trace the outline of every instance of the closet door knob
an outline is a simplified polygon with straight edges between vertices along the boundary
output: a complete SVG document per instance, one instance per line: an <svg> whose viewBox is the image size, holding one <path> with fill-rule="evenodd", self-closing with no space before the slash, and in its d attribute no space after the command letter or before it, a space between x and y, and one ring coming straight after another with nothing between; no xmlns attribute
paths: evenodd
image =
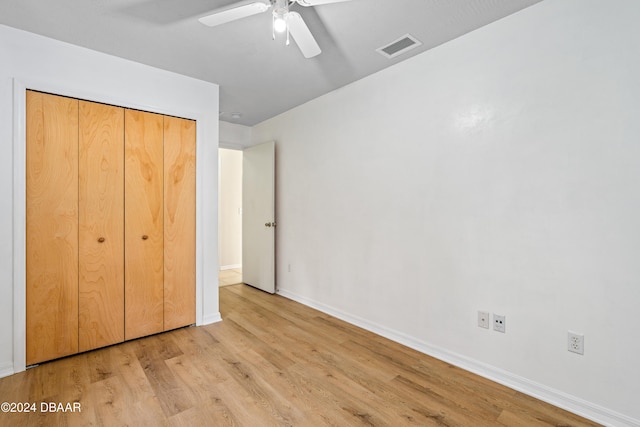
<svg viewBox="0 0 640 427"><path fill-rule="evenodd" d="M104 237L100 237L96 240L100 243L102 243L106 240L105 239Z"/></svg>
<svg viewBox="0 0 640 427"><path fill-rule="evenodd" d="M147 240L148 239L148 235L142 235L142 240Z"/></svg>

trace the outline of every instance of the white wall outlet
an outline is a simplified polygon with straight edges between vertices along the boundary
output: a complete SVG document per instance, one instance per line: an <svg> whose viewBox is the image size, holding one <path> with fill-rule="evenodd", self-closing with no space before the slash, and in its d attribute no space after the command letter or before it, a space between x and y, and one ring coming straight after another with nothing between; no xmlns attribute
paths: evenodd
<svg viewBox="0 0 640 427"><path fill-rule="evenodd" d="M568 351L582 355L584 354L584 335L576 333L569 331L568 334Z"/></svg>
<svg viewBox="0 0 640 427"><path fill-rule="evenodd" d="M490 320L490 316L489 312L483 311L478 311L477 318L478 327L489 329Z"/></svg>
<svg viewBox="0 0 640 427"><path fill-rule="evenodd" d="M502 333L506 333L506 316L493 314L493 328L494 330Z"/></svg>

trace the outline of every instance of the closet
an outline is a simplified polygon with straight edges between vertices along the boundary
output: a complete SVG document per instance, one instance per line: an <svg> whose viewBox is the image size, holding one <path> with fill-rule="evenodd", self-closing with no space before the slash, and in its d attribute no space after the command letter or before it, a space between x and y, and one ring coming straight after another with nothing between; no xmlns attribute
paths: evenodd
<svg viewBox="0 0 640 427"><path fill-rule="evenodd" d="M27 178L26 319L27 365L33 364L192 324L195 319L195 121L27 90L26 163Z"/></svg>

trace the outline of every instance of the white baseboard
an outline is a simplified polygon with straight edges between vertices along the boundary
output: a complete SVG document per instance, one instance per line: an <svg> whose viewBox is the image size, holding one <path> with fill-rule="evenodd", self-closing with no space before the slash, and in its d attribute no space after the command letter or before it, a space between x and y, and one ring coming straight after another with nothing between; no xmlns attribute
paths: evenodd
<svg viewBox="0 0 640 427"><path fill-rule="evenodd" d="M278 289L277 293L282 296L313 308L421 352L528 395L606 426L617 427L640 427L640 420L632 418L568 394L501 369L433 345L405 334L374 323L367 320L286 290L287 289Z"/></svg>
<svg viewBox="0 0 640 427"><path fill-rule="evenodd" d="M14 366L12 362L10 363L4 363L0 364L0 378L6 377L14 374Z"/></svg>
<svg viewBox="0 0 640 427"><path fill-rule="evenodd" d="M242 264L234 264L232 265L220 266L219 270L226 270L240 268L242 267Z"/></svg>
<svg viewBox="0 0 640 427"><path fill-rule="evenodd" d="M201 326L219 322L222 321L221 314L218 312L213 314L203 316L202 323L197 325L197 326Z"/></svg>

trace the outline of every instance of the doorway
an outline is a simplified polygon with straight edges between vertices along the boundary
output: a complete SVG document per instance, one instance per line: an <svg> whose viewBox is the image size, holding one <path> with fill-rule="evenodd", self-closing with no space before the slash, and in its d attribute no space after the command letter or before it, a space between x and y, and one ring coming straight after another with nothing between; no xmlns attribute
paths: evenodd
<svg viewBox="0 0 640 427"><path fill-rule="evenodd" d="M219 282L221 286L239 283L244 283L271 293L275 292L275 143L271 141L246 148L242 151L219 147L219 240L218 244L220 249Z"/></svg>
<svg viewBox="0 0 640 427"><path fill-rule="evenodd" d="M243 151L219 147L219 219L218 223L219 249L219 287L242 283L242 201Z"/></svg>

